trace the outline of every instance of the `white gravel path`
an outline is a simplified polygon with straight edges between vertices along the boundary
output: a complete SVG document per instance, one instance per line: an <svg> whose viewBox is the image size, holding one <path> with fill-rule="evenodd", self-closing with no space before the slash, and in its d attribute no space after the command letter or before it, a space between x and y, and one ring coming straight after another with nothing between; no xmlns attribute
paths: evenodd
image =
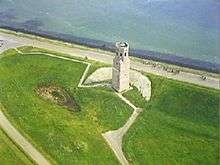
<svg viewBox="0 0 220 165"><path fill-rule="evenodd" d="M132 70L130 70L130 83L131 85L136 87L141 94L145 99L145 100L149 101L151 96L151 82L148 77L144 75L139 72Z"/></svg>
<svg viewBox="0 0 220 165"><path fill-rule="evenodd" d="M110 80L112 79L112 68L110 67L103 67L98 69L94 72L86 79L85 84L97 83Z"/></svg>

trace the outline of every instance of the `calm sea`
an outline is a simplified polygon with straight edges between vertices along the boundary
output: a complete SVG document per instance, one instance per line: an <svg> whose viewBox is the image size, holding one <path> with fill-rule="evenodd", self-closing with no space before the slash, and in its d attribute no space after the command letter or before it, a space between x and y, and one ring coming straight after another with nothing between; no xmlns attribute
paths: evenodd
<svg viewBox="0 0 220 165"><path fill-rule="evenodd" d="M147 50L165 53L175 54L182 57L220 64L219 56L220 52L220 13L220 0L0 0L0 26L17 27L34 31L44 31L62 34L69 37L73 36L110 42L121 41L128 41L133 49Z"/></svg>

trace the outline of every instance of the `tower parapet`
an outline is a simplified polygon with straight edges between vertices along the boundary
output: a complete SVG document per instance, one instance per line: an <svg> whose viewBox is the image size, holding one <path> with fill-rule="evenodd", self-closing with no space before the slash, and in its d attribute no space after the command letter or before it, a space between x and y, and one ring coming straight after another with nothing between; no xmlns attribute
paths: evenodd
<svg viewBox="0 0 220 165"><path fill-rule="evenodd" d="M116 55L114 59L113 60L112 80L112 86L116 91L121 92L126 90L129 89L129 72L130 68L129 51L129 44L125 42L117 42L116 45Z"/></svg>

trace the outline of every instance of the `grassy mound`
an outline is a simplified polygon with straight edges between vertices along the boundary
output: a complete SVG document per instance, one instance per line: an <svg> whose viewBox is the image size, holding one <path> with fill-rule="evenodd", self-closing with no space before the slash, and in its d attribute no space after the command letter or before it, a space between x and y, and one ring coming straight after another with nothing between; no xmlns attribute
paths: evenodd
<svg viewBox="0 0 220 165"><path fill-rule="evenodd" d="M136 105L142 107L144 110L136 122L126 135L123 144L123 148L129 161L135 164L213 164L218 164L219 156L219 152L218 148L219 142L219 100L220 92L215 90L199 87L185 83L170 80L156 76L150 75L150 78L152 82L152 96L151 101L147 103L139 94L136 89L125 94L128 99Z"/></svg>
<svg viewBox="0 0 220 165"><path fill-rule="evenodd" d="M77 85L86 67L85 64L54 58L38 54L32 55L21 55L12 50L3 53L4 57L0 61L0 101L5 108L5 113L15 126L48 158L55 164L118 164L118 160L100 133L110 130L116 129L122 126L131 114L132 110L122 101L108 88L78 88ZM74 114L70 111L65 110L65 107L60 106L49 100L40 98L35 90L39 83L47 86L54 85L66 90L71 98L75 100L81 108L80 112ZM92 63L92 69L99 67L96 63ZM58 98L57 93L54 93Z"/></svg>

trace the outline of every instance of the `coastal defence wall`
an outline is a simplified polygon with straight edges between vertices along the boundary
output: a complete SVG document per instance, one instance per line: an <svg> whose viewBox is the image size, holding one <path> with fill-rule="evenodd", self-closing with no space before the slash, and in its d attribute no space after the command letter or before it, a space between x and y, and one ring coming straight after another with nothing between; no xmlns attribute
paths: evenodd
<svg viewBox="0 0 220 165"><path fill-rule="evenodd" d="M163 62L170 64L178 65L179 66L186 67L198 70L202 70L215 73L220 73L220 64L202 61L200 60L192 59L183 57L180 55L170 54L151 51L145 50L131 49L130 52L130 56L138 57L143 59L147 59L156 61ZM22 32L40 36L45 37L51 39L59 40L76 44L78 44L90 47L95 48L101 49L113 52L115 52L115 45L114 43L91 39L78 37L71 35L59 33L40 30L38 28L34 29L33 30L33 26L27 27L29 26L25 27L23 26L25 25L17 24L10 25L2 23L1 24L0 28L11 30L18 32Z"/></svg>

